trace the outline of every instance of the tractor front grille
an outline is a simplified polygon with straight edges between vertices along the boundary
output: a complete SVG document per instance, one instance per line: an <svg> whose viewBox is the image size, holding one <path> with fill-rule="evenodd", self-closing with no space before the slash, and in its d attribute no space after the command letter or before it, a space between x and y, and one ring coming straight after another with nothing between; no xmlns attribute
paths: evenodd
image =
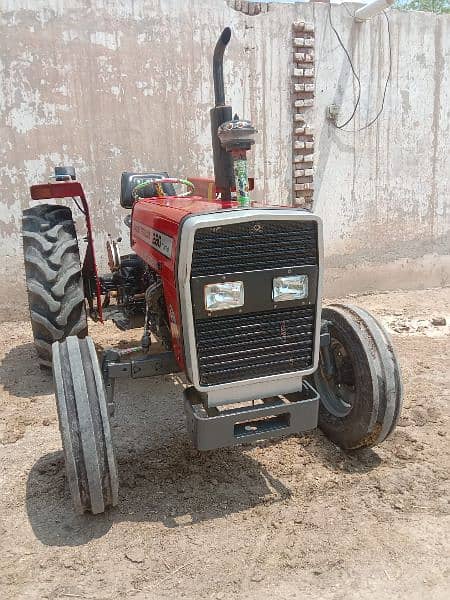
<svg viewBox="0 0 450 600"><path fill-rule="evenodd" d="M195 232L192 251L191 276L195 341L199 383L205 387L309 370L314 364L317 294L319 258L318 224L316 220L302 217L299 212L299 219L258 219L247 222L238 221L198 228ZM246 294L243 307L218 314L205 312L203 290L206 283L231 280L237 273L246 290L251 285L251 292ZM272 297L273 278L282 273L308 274L309 280L309 294L307 302L274 304Z"/></svg>
<svg viewBox="0 0 450 600"><path fill-rule="evenodd" d="M294 308L247 314L237 314L195 321L195 329L200 383L206 386L309 369L313 363L315 316L315 306L308 305Z"/></svg>
<svg viewBox="0 0 450 600"><path fill-rule="evenodd" d="M277 220L271 221L261 220L199 229L195 234L191 271L191 277L228 273L318 264L317 231L317 221L304 220Z"/></svg>

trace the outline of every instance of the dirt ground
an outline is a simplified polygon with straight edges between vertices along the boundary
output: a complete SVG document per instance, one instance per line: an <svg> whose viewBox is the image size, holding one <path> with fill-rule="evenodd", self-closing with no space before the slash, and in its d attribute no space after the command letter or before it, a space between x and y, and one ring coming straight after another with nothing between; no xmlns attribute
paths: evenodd
<svg viewBox="0 0 450 600"><path fill-rule="evenodd" d="M343 453L318 431L277 442L204 453L193 451L183 425L182 382L172 377L121 383L117 395L117 412L113 425L121 483L120 506L102 516L76 516L72 511L65 476L51 379L36 368L30 328L26 321L0 324L0 550L0 597L4 599L215 599L287 599L448 598L450 586L449 457L450 328L431 319L444 316L450 324L450 288L411 292L396 292L347 298L373 311L390 327L401 362L405 386L405 404L399 425L393 436L377 449ZM109 326L92 325L91 332L98 344L107 345L131 338Z"/></svg>

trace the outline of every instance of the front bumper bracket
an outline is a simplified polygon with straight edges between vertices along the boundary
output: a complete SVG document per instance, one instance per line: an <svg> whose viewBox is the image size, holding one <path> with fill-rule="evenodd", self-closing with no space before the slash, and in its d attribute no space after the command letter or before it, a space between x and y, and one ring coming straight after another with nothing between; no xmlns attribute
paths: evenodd
<svg viewBox="0 0 450 600"><path fill-rule="evenodd" d="M309 383L303 381L301 391L286 395L262 399L260 403L235 407L217 408L207 408L203 405L201 396L194 387L188 387L184 392L184 406L188 431L192 439L193 445L200 450L210 450L263 440L273 439L296 433L316 429L318 420L319 395Z"/></svg>

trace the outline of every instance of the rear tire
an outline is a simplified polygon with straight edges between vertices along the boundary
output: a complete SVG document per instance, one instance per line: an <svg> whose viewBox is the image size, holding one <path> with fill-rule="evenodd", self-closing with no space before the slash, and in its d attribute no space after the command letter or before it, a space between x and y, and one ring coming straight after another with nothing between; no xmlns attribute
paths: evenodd
<svg viewBox="0 0 450 600"><path fill-rule="evenodd" d="M22 227L23 245L26 281L30 314L34 340L40 367L51 367L51 347L53 342L65 340L66 336L75 335L83 339L87 334L87 322L79 250L72 213L68 207L44 204L23 210Z"/></svg>
<svg viewBox="0 0 450 600"><path fill-rule="evenodd" d="M384 441L394 430L400 414L402 403L402 386L399 365L390 339L381 324L366 310L352 305L335 305L323 308L322 319L328 322L328 329L331 339L329 348L331 361L334 367L332 374L327 374L322 348L319 367L314 375L315 386L320 395L319 428L334 442L345 449L354 449L374 446Z"/></svg>
<svg viewBox="0 0 450 600"><path fill-rule="evenodd" d="M80 513L89 511L95 514L101 513L118 502L118 478L108 414L104 385L93 341L89 336L81 340L71 335L61 343L57 342L53 343L53 370L60 430L65 457L67 478L75 510Z"/></svg>

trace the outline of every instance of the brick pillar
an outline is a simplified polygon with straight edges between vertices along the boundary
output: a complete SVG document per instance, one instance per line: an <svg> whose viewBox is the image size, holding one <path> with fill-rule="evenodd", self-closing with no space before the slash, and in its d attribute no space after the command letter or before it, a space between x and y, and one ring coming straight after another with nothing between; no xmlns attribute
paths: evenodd
<svg viewBox="0 0 450 600"><path fill-rule="evenodd" d="M293 23L293 112L294 116L293 131L293 204L298 207L312 209L314 185L313 180L314 142L313 127L314 81L314 24L301 21Z"/></svg>

